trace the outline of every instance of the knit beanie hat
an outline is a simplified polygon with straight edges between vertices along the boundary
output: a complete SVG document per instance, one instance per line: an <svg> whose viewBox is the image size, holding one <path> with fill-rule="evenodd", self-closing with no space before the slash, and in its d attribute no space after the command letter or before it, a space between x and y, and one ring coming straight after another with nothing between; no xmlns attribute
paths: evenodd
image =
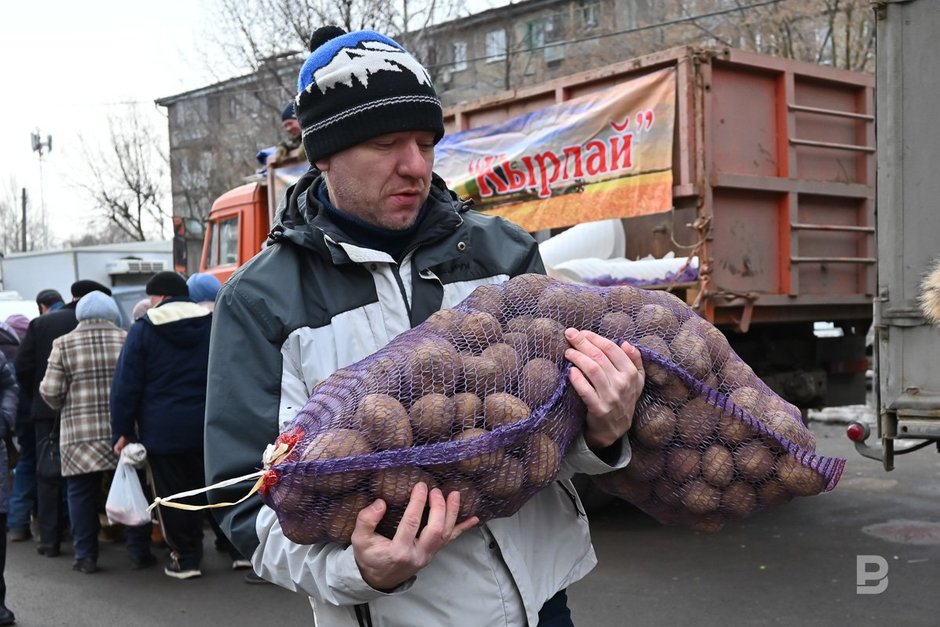
<svg viewBox="0 0 940 627"><path fill-rule="evenodd" d="M294 110L294 106L293 102L289 102L283 109L281 113L281 121L283 122L292 119L296 117Z"/></svg>
<svg viewBox="0 0 940 627"><path fill-rule="evenodd" d="M116 322L121 319L120 312L117 304L113 298L99 291L93 291L81 297L76 307L76 317L79 321L91 319L104 319Z"/></svg>
<svg viewBox="0 0 940 627"><path fill-rule="evenodd" d="M190 299L197 303L209 301L215 301L217 295L222 285L215 276L207 273L195 273L189 277L186 282L189 290Z"/></svg>
<svg viewBox="0 0 940 627"><path fill-rule="evenodd" d="M109 296L112 294L111 290L107 287L93 280L83 279L75 282L69 287L73 298L75 299L79 299L88 294L95 291L103 292L105 294Z"/></svg>
<svg viewBox="0 0 940 627"><path fill-rule="evenodd" d="M145 290L148 295L153 295L175 297L189 297L189 291L185 279L178 273L171 271L163 271L154 275L147 283Z"/></svg>
<svg viewBox="0 0 940 627"><path fill-rule="evenodd" d="M16 334L19 340L22 341L26 334L29 324L29 318L22 314L12 314L6 318L5 322Z"/></svg>
<svg viewBox="0 0 940 627"><path fill-rule="evenodd" d="M442 106L425 68L399 44L384 35L368 30L346 33L335 25L317 29L311 40L311 53L299 72L295 110L301 127L304 148L310 164L377 136L400 131L432 131L437 143L444 134Z"/></svg>

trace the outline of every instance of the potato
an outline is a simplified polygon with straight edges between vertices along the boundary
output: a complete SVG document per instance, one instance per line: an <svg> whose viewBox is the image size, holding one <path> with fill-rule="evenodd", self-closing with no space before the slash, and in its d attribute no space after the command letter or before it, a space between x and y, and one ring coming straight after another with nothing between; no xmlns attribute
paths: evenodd
<svg viewBox="0 0 940 627"><path fill-rule="evenodd" d="M670 345L674 361L685 369L698 380L705 380L711 372L712 364L705 339L700 334L698 328L699 319L693 316L680 327Z"/></svg>
<svg viewBox="0 0 940 627"><path fill-rule="evenodd" d="M527 419L531 413L530 408L520 398L508 393L501 392L488 395L484 400L484 425L491 430Z"/></svg>
<svg viewBox="0 0 940 627"><path fill-rule="evenodd" d="M598 334L613 341L620 343L624 341L628 341L634 337L636 328L633 319L628 312L610 312L603 315L598 324Z"/></svg>
<svg viewBox="0 0 940 627"><path fill-rule="evenodd" d="M609 311L617 313L624 312L629 312L638 308L642 303L642 293L639 289L629 286L616 286L609 289L606 294L606 300Z"/></svg>
<svg viewBox="0 0 940 627"><path fill-rule="evenodd" d="M502 327L498 319L491 314L481 311L469 312L461 321L458 330L458 338L455 344L462 349L468 349L476 354L491 344L498 343L502 340Z"/></svg>
<svg viewBox="0 0 940 627"><path fill-rule="evenodd" d="M669 450L666 454L666 475L677 483L683 483L691 479L697 478L701 471L702 454L698 450L682 447Z"/></svg>
<svg viewBox="0 0 940 627"><path fill-rule="evenodd" d="M475 356L468 353L461 353L460 357L462 366L463 380L462 386L465 391L482 397L489 393L503 390L497 384L499 377L499 369L497 363L491 359L481 356Z"/></svg>
<svg viewBox="0 0 940 627"><path fill-rule="evenodd" d="M520 361L524 361L530 358L530 348L528 338L525 332L521 331L508 331L503 333L503 342L514 349Z"/></svg>
<svg viewBox="0 0 940 627"><path fill-rule="evenodd" d="M748 386L757 379L755 374L749 365L739 358L732 355L728 357L719 372L716 365L716 371L721 382L721 391L727 394L738 388Z"/></svg>
<svg viewBox="0 0 940 627"><path fill-rule="evenodd" d="M483 403L479 396L471 393L459 393L454 396L455 412L454 425L460 430L476 426L478 421L482 426Z"/></svg>
<svg viewBox="0 0 940 627"><path fill-rule="evenodd" d="M762 393L755 388L747 386L736 388L729 396L730 400L742 409L749 413L753 416L760 405Z"/></svg>
<svg viewBox="0 0 940 627"><path fill-rule="evenodd" d="M557 281L545 275L535 274L526 274L516 276L503 284L503 298L505 303L519 315L531 314L535 312L540 295L547 288L552 285L558 285Z"/></svg>
<svg viewBox="0 0 940 627"><path fill-rule="evenodd" d="M462 320L466 317L466 313L453 309L443 309L435 312L424 321L423 326L444 336L450 343L457 337Z"/></svg>
<svg viewBox="0 0 940 627"><path fill-rule="evenodd" d="M528 340L529 352L532 357L543 357L558 365L563 363L565 350L570 346L564 334L565 329L562 325L553 320L545 318L535 318L526 329Z"/></svg>
<svg viewBox="0 0 940 627"><path fill-rule="evenodd" d="M754 513L757 508L757 499L755 489L750 485L742 481L735 481L726 487L722 493L721 498L721 509L730 517L734 519L742 519Z"/></svg>
<svg viewBox="0 0 940 627"><path fill-rule="evenodd" d="M697 518L688 525L690 529L703 533L716 533L723 528L727 521L724 516L718 513L710 513Z"/></svg>
<svg viewBox="0 0 940 627"><path fill-rule="evenodd" d="M431 393L420 398L412 404L409 414L414 437L416 443L430 443L448 440L451 436L456 420L456 413L457 409L455 400L442 394Z"/></svg>
<svg viewBox="0 0 940 627"><path fill-rule="evenodd" d="M684 489L679 488L675 483L663 477L658 480L653 482L652 487L653 499L669 509L675 509L683 507L682 498L684 494Z"/></svg>
<svg viewBox="0 0 940 627"><path fill-rule="evenodd" d="M681 494L681 500L682 504L686 509L695 514L706 514L715 511L719 508L721 501L721 491L700 479L697 479L685 485Z"/></svg>
<svg viewBox="0 0 940 627"><path fill-rule="evenodd" d="M511 318L506 321L504 335L507 333L525 333L532 323L534 319L534 317L530 315L521 315Z"/></svg>
<svg viewBox="0 0 940 627"><path fill-rule="evenodd" d="M300 461L325 461L349 457L356 457L370 454L375 451L369 441L358 431L347 429L331 429L314 436L304 450ZM320 475L310 477L308 487L318 492L337 493L350 490L369 473L365 471L355 471Z"/></svg>
<svg viewBox="0 0 940 627"><path fill-rule="evenodd" d="M457 461L455 465L457 469L466 474L471 474L491 469L496 467L501 463L504 456L504 451L501 447L491 451L482 453ZM489 434L486 429L470 428L463 431L452 439L455 441L466 441L476 439Z"/></svg>
<svg viewBox="0 0 940 627"><path fill-rule="evenodd" d="M732 453L723 446L717 444L713 444L706 449L702 456L702 477L710 484L719 488L723 488L729 485L734 477L735 469Z"/></svg>
<svg viewBox="0 0 940 627"><path fill-rule="evenodd" d="M665 466L665 459L662 451L653 451L638 447L634 447L632 453L632 458L627 468L627 475L646 481L652 481L661 477Z"/></svg>
<svg viewBox="0 0 940 627"><path fill-rule="evenodd" d="M489 284L477 287L465 300L463 304L468 307L494 316L497 320L502 320L505 314L504 309L505 305L501 286Z"/></svg>
<svg viewBox="0 0 940 627"><path fill-rule="evenodd" d="M602 295L589 289L580 290L564 285L550 286L543 290L539 297L538 304L538 312L541 317L553 319L565 327L571 327L581 330L594 330L600 318L606 313L607 305Z"/></svg>
<svg viewBox="0 0 940 627"><path fill-rule="evenodd" d="M416 483L423 482L428 486L429 490L437 486L437 482L431 474L420 467L412 466L403 466L380 469L373 472L371 479L371 486L374 497L383 499L390 506L406 506L410 499L411 492Z"/></svg>
<svg viewBox="0 0 940 627"><path fill-rule="evenodd" d="M460 358L457 349L443 338L424 338L407 353L408 370L411 374L411 398L418 398L432 392L445 394L449 396L454 393L460 367Z"/></svg>
<svg viewBox="0 0 940 627"><path fill-rule="evenodd" d="M792 500L793 496L781 482L774 477L757 487L757 492L758 502L765 507L767 507L784 504Z"/></svg>
<svg viewBox="0 0 940 627"><path fill-rule="evenodd" d="M481 494L471 481L462 477L456 477L440 485L442 492L446 498L450 493L455 491L460 493L460 503L458 511L458 523L478 513L482 500Z"/></svg>
<svg viewBox="0 0 940 627"><path fill-rule="evenodd" d="M735 448L733 454L736 471L746 479L753 482L759 482L766 478L774 470L774 457L768 448L759 440L752 440Z"/></svg>
<svg viewBox="0 0 940 627"><path fill-rule="evenodd" d="M515 349L507 343L496 343L489 346L482 351L481 357L492 360L497 365L497 386L504 390L509 388L517 379L523 362Z"/></svg>
<svg viewBox="0 0 940 627"><path fill-rule="evenodd" d="M495 499L506 499L520 491L525 480L525 468L523 462L509 455L505 455L501 463L495 470L485 473L485 477L481 477L478 483L484 493Z"/></svg>
<svg viewBox="0 0 940 627"><path fill-rule="evenodd" d="M801 464L791 455L784 455L777 460L776 475L788 492L796 496L808 496L819 494L826 486L826 482L823 476L812 469Z"/></svg>
<svg viewBox="0 0 940 627"><path fill-rule="evenodd" d="M646 335L636 341L634 345L646 348L664 358L668 360L672 360L672 354L666 341L655 335ZM669 381L670 377L667 371L663 368L649 360L644 359L643 363L647 381L651 382L658 386L665 386Z"/></svg>
<svg viewBox="0 0 940 627"><path fill-rule="evenodd" d="M658 403L653 403L636 414L631 431L638 442L649 448L658 448L666 445L674 435L676 430L676 414L669 406Z"/></svg>
<svg viewBox="0 0 940 627"><path fill-rule="evenodd" d="M646 304L641 307L636 314L635 319L637 334L648 335L652 334L662 338L668 342L672 340L679 327L679 322L671 308L656 304Z"/></svg>
<svg viewBox="0 0 940 627"><path fill-rule="evenodd" d="M549 400L552 396L560 382L561 376L559 368L551 361L543 358L536 358L527 362L522 370L518 385L518 396L531 408L537 408Z"/></svg>
<svg viewBox="0 0 940 627"><path fill-rule="evenodd" d="M733 416L731 412L723 411L718 418L718 438L724 443L732 446L743 442L756 434L755 428L750 426L742 420Z"/></svg>
<svg viewBox="0 0 940 627"><path fill-rule="evenodd" d="M371 501L364 494L354 493L343 498L327 509L326 513L316 525L321 535L319 542L332 542L349 545L351 536L356 524L358 513L369 505Z"/></svg>
<svg viewBox="0 0 940 627"><path fill-rule="evenodd" d="M538 488L545 487L553 481L559 469L561 458L560 450L553 440L548 436L542 433L534 433L526 438L523 459L525 468L526 478L529 485Z"/></svg>
<svg viewBox="0 0 940 627"><path fill-rule="evenodd" d="M413 440L411 424L408 413L398 400L390 396L381 394L371 394L364 397L360 402L355 414L355 420L361 431L375 448L379 450L406 448L412 446Z"/></svg>
<svg viewBox="0 0 940 627"><path fill-rule="evenodd" d="M679 409L676 421L676 431L686 445L695 446L703 443L712 438L717 427L719 415L717 410L701 397L694 397Z"/></svg>

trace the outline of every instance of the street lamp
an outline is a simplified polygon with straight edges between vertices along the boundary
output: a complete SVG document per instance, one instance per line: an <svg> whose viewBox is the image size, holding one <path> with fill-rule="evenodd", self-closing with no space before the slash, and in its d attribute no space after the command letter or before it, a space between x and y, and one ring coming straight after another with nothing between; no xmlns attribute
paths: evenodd
<svg viewBox="0 0 940 627"><path fill-rule="evenodd" d="M44 245L47 241L46 219L44 201L43 177L42 166L44 153L52 151L52 140L51 135L47 135L45 141L42 141L41 136L38 129L31 135L32 147L33 151L38 153L39 165L40 190L41 223ZM25 232L26 227L25 218L23 227Z"/></svg>

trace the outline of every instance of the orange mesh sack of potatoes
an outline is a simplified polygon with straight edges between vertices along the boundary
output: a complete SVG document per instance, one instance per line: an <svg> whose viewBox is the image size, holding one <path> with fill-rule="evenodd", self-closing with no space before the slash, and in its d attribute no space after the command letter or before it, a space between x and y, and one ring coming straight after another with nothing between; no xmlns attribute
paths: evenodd
<svg viewBox="0 0 940 627"><path fill-rule="evenodd" d="M591 330L616 341L630 341L641 349L648 377L630 435L635 457L626 469L597 478L601 488L632 501L666 523L717 524L793 496L833 487L841 468L837 461L814 456L812 436L802 426L798 412L771 393L730 349L722 334L669 294L624 287L601 288L576 286L529 273L499 285L481 286L454 309L441 310L376 353L333 374L315 388L305 406L279 436L261 484L261 499L276 512L286 537L298 543L349 542L358 511L380 497L389 507L379 531L391 534L399 522L413 486L420 481L446 492L461 492L461 519L474 515L484 520L511 515L557 476L566 449L583 427L584 407L567 378L565 327Z"/></svg>

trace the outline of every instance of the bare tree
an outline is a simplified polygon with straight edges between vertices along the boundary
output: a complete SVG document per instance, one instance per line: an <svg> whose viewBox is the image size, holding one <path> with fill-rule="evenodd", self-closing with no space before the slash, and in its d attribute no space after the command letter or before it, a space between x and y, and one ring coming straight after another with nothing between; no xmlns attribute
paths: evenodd
<svg viewBox="0 0 940 627"><path fill-rule="evenodd" d="M42 250L51 247L52 241L47 232L42 228L40 215L33 206L31 197L27 192L27 204L26 247L24 251L22 245L23 224L22 217L22 199L23 189L14 177L10 177L0 193L0 253L4 254L36 250Z"/></svg>
<svg viewBox="0 0 940 627"><path fill-rule="evenodd" d="M670 0L669 7L674 18L688 21L670 27L663 33L669 45L692 43L702 40L845 69L873 71L874 64L875 24L870 0L782 0L775 2L752 0Z"/></svg>
<svg viewBox="0 0 940 627"><path fill-rule="evenodd" d="M143 241L150 236L164 236L170 187L167 158L162 148L165 140L157 130L146 122L138 107L133 105L123 116L109 116L109 144L106 148L92 149L83 138L82 147L89 175L76 183L94 204L98 222L93 227L102 228L101 222L118 230L132 240Z"/></svg>

